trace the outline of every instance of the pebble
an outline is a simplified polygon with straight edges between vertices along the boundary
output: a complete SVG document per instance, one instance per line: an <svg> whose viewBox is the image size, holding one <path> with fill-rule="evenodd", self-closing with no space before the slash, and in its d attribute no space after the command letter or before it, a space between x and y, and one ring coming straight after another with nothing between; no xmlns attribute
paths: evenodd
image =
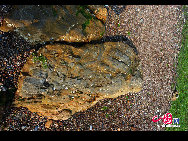
<svg viewBox="0 0 188 141"><path fill-rule="evenodd" d="M38 131L39 127L40 126L35 126L34 131Z"/></svg>
<svg viewBox="0 0 188 141"><path fill-rule="evenodd" d="M27 126L22 126L21 128L23 131L26 127Z"/></svg>
<svg viewBox="0 0 188 141"><path fill-rule="evenodd" d="M47 120L46 124L45 122L45 127L48 128L49 128L52 123L52 120Z"/></svg>
<svg viewBox="0 0 188 141"><path fill-rule="evenodd" d="M91 131L92 130L92 126L91 124L89 130Z"/></svg>

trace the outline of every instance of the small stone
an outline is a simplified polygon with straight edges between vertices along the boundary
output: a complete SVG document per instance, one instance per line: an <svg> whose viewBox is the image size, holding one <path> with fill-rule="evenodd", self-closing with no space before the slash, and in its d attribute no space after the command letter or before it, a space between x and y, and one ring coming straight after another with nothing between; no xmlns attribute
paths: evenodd
<svg viewBox="0 0 188 141"><path fill-rule="evenodd" d="M50 128L51 123L52 125L52 120L48 119L46 123L45 122L45 127L48 128Z"/></svg>
<svg viewBox="0 0 188 141"><path fill-rule="evenodd" d="M178 92L174 92L176 93L173 93L173 95L171 99L173 101L177 100L177 99L179 96Z"/></svg>
<svg viewBox="0 0 188 141"><path fill-rule="evenodd" d="M23 131L26 127L27 126L22 126L21 128Z"/></svg>
<svg viewBox="0 0 188 141"><path fill-rule="evenodd" d="M92 130L92 126L91 124L89 130L91 131Z"/></svg>
<svg viewBox="0 0 188 141"><path fill-rule="evenodd" d="M34 131L38 131L39 127L40 126L35 126Z"/></svg>

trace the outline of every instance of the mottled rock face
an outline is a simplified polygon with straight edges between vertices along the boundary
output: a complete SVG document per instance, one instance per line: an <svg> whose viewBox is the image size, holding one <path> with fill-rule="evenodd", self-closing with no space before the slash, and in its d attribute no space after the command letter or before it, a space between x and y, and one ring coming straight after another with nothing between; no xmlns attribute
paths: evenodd
<svg viewBox="0 0 188 141"><path fill-rule="evenodd" d="M33 112L37 112L51 119L60 119L64 120L68 118L76 112L85 110L95 104L99 100L105 98L112 98L117 97L120 95L124 95L130 92L136 92L140 91L142 86L141 71L138 58L134 49L124 42L122 41L114 42L95 43L85 43L79 46L68 44L63 44L47 45L39 50L38 55L33 55L28 58L27 62L24 66L18 82L17 98L15 104L19 106L24 106Z"/></svg>
<svg viewBox="0 0 188 141"><path fill-rule="evenodd" d="M88 5L88 8L93 11L93 12L97 18L101 20L105 23L107 18L107 9L103 7L105 6L101 5Z"/></svg>
<svg viewBox="0 0 188 141"><path fill-rule="evenodd" d="M16 5L18 6L13 6L11 11L5 16L4 23L5 26L0 27L0 30L7 31L13 29L16 31L28 41L32 43L42 43L48 41L58 41L62 40L72 42L82 42L89 41L102 38L103 32L104 34L105 28L104 24L107 14L107 10L100 6L96 8L93 6L82 6L68 5L62 6L58 5Z"/></svg>

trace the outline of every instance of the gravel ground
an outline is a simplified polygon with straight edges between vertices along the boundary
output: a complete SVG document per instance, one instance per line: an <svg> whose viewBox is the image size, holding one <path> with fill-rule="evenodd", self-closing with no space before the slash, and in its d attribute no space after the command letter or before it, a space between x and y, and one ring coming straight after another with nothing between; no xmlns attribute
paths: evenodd
<svg viewBox="0 0 188 141"><path fill-rule="evenodd" d="M127 5L124 10L118 17L113 10L109 9L109 15L106 26L106 31L105 35L127 35L129 39L131 39L138 50L143 70L143 90L138 93L133 93L113 99L105 99L101 100L94 106L83 112L76 113L70 119L62 121L55 121L51 120L51 125L46 128L45 126L47 119L29 111L27 108L23 107L16 108L12 107L9 113L4 120L0 130L11 130L38 131L42 130L49 131L47 130L60 131L85 131L89 130L96 131L120 131L155 130L153 131L164 130L164 128L157 127L157 123L152 123L152 117L156 115L156 111L160 109L160 115L167 113L170 107L170 102L173 92L171 85L174 81L175 71L175 67L174 63L180 48L181 31L182 27L178 25L182 19L181 10L181 6L165 5L160 6L136 5ZM159 121L159 125L163 124Z"/></svg>
<svg viewBox="0 0 188 141"><path fill-rule="evenodd" d="M135 123L137 122L139 123L134 125L141 130L165 130L156 127L156 123L152 123L151 120L157 110L163 115L168 112L170 106L170 102L173 92L171 88L171 84L174 83L175 69L174 65L175 59L179 50L180 46L181 34L182 27L180 26L181 12L181 6L170 6L166 5L158 6L149 6L145 5L137 6L126 6L126 10L120 15L120 27L115 29L113 21L118 16L112 16L107 27L108 30L107 35L112 34L123 34L129 36L129 39L131 39L137 48L143 69L143 78L144 82L143 89L141 92L135 94L134 103L130 111L130 117L129 119Z"/></svg>

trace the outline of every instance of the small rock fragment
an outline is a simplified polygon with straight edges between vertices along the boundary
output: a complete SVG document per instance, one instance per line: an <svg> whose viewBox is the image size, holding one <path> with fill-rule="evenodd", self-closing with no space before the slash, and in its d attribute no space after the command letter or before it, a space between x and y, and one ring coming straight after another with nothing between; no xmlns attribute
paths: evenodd
<svg viewBox="0 0 188 141"><path fill-rule="evenodd" d="M50 128L51 123L52 125L52 120L48 119L46 123L45 122L45 127L48 128Z"/></svg>

